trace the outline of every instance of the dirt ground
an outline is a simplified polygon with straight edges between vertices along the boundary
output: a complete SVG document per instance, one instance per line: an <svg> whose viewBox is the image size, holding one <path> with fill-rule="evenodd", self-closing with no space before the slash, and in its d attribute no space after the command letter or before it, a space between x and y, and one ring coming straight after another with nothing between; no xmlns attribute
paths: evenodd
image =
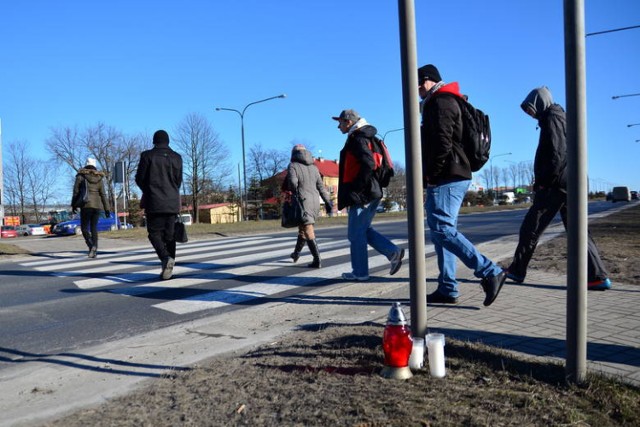
<svg viewBox="0 0 640 427"><path fill-rule="evenodd" d="M589 426L640 425L640 389L593 376L583 388L564 385L564 369L559 365L521 359L487 346L447 339L447 381L431 378L426 370L418 371L411 381L386 380L378 374L383 366L381 343L383 324L342 325L321 324L289 334L282 340L249 352L241 356L216 358L191 369L153 382L145 389L94 408L87 409L46 425L55 426L349 426L367 427L382 426L536 426L558 425ZM590 230L610 271L612 281L640 285L640 207L636 206L591 224ZM559 238L538 248L531 267L564 271L565 238Z"/></svg>

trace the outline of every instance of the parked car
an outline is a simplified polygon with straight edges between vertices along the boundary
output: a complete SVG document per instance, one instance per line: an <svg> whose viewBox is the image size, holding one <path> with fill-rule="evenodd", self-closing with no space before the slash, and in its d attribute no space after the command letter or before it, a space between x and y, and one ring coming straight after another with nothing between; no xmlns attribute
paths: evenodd
<svg viewBox="0 0 640 427"><path fill-rule="evenodd" d="M53 234L60 235L80 235L82 234L79 214L74 219L56 224L52 230ZM97 227L98 232L105 231L113 231L117 229L117 220L113 215L109 218L105 218L104 212L101 212Z"/></svg>
<svg viewBox="0 0 640 427"><path fill-rule="evenodd" d="M0 235L1 238L14 238L18 237L18 233L15 226L1 226Z"/></svg>
<svg viewBox="0 0 640 427"><path fill-rule="evenodd" d="M16 226L16 230L20 236L27 236L46 235L47 233L44 226L37 224L24 224L17 227Z"/></svg>
<svg viewBox="0 0 640 427"><path fill-rule="evenodd" d="M638 192L633 190L629 193L631 194L631 199L634 200L638 200L639 198Z"/></svg>

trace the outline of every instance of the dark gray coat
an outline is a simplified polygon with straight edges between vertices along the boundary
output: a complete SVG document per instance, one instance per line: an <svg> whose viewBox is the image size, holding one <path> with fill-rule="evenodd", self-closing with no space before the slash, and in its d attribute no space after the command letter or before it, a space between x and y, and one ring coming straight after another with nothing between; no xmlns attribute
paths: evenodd
<svg viewBox="0 0 640 427"><path fill-rule="evenodd" d="M288 167L286 188L293 192L298 191L303 202L303 206L307 216L307 220L304 224L314 224L320 209L320 203L319 199L321 196L326 205L330 204L330 197L323 185L322 178L318 169L313 162L313 158L310 152L306 150L293 150L292 155L291 162Z"/></svg>

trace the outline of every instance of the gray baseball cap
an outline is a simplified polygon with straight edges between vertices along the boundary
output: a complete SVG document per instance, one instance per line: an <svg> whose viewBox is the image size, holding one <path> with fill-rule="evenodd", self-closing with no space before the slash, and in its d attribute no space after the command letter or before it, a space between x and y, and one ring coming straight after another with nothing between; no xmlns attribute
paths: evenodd
<svg viewBox="0 0 640 427"><path fill-rule="evenodd" d="M346 109L348 110L343 110L338 117L332 117L332 119L337 120L349 120L355 123L356 122L360 119L360 116L357 111L356 111L352 109Z"/></svg>

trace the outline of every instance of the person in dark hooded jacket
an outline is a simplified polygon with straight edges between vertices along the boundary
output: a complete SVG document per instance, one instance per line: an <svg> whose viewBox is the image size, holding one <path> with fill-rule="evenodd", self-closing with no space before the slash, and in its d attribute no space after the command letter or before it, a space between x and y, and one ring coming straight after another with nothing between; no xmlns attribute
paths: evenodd
<svg viewBox="0 0 640 427"><path fill-rule="evenodd" d="M329 195L324 187L322 178L310 152L301 144L297 144L292 150L290 163L287 169L287 176L284 183L284 190L299 193L305 215L304 223L299 225L297 241L293 253L290 255L294 263L299 259L302 248L307 244L313 257L313 262L307 265L311 268L321 268L321 258L315 236L314 225L320 209L319 197L325 202L325 210L329 216L333 207Z"/></svg>
<svg viewBox="0 0 640 427"><path fill-rule="evenodd" d="M365 281L369 279L367 245L371 245L375 250L387 257L391 264L390 275L395 274L400 268L405 254L404 250L376 231L371 225L382 196L382 190L373 173L375 165L370 145L372 137L376 135L377 129L371 125L354 110L343 110L339 116L331 118L339 122L338 127L343 134L348 134L345 144L340 153L339 170L338 201L338 211L348 207L348 237L350 245L352 272L342 274L344 280Z"/></svg>
<svg viewBox="0 0 640 427"><path fill-rule="evenodd" d="M525 113L538 120L540 135L534 162L534 200L521 225L518 244L512 262L507 270L507 277L518 283L524 282L528 266L537 245L539 238L559 211L566 230L567 222L567 184L566 171L567 167L566 126L565 112L559 104L553 102L552 95L547 87L543 86L531 91L520 106ZM587 269L589 290L605 290L611 288L611 283L606 269L601 259L596 244L588 234L588 265Z"/></svg>
<svg viewBox="0 0 640 427"><path fill-rule="evenodd" d="M183 173L183 166L182 157L169 147L169 134L163 130L157 130L153 136L153 148L141 153L135 179L136 183L142 191L141 205L144 209L147 223L148 237L157 254L162 266L161 278L166 281L172 277L176 254L176 244L174 236L175 223L180 210L180 196L179 189L182 183Z"/></svg>
<svg viewBox="0 0 640 427"><path fill-rule="evenodd" d="M80 207L80 217L82 234L89 249L88 258L94 258L97 256L98 244L98 237L97 226L101 211L104 209L105 215L108 219L110 216L109 205L104 191L103 180L105 176L104 172L96 170L96 159L91 157L86 160L86 165L78 171L74 183L72 201L72 212L75 214ZM88 201L82 206L74 205L78 199L81 183L86 180L88 195Z"/></svg>
<svg viewBox="0 0 640 427"><path fill-rule="evenodd" d="M460 208L471 181L471 169L462 144L463 126L462 115L457 98L461 98L458 82L444 83L435 65L429 64L418 69L419 94L422 99L422 123L421 134L423 177L427 195L425 206L427 222L434 247L440 272L438 279L438 288L427 296L427 303L457 304L459 292L456 276L457 258L474 271L475 277L481 278L481 285L485 293L484 307L491 305L497 297L506 279L506 274L501 267L479 252L475 247L456 227Z"/></svg>

